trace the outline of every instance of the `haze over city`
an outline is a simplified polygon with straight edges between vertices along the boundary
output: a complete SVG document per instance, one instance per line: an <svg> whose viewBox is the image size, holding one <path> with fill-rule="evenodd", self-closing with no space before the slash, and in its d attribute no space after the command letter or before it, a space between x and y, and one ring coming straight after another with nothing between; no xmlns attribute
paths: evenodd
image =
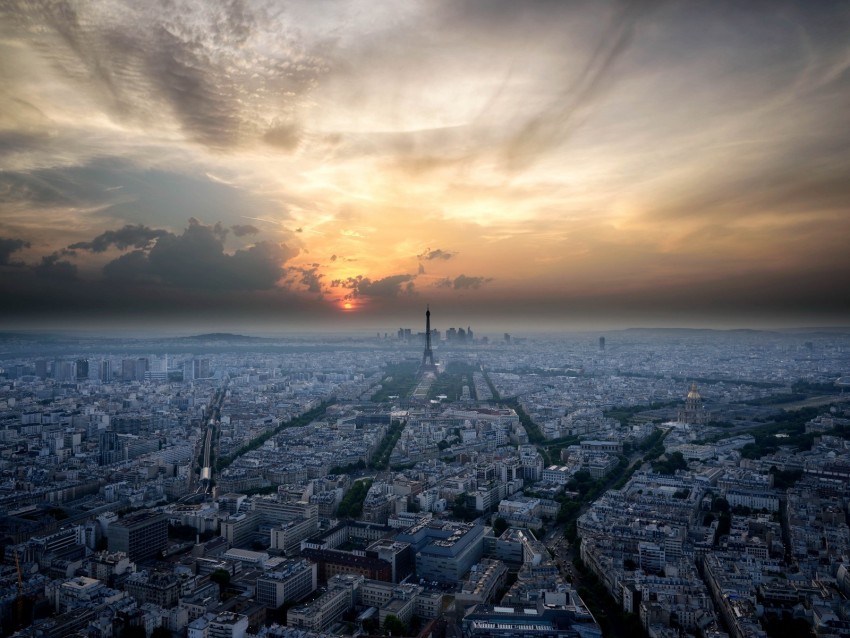
<svg viewBox="0 0 850 638"><path fill-rule="evenodd" d="M426 303L436 310L436 326L471 324L493 331L616 328L635 326L778 327L847 325L850 312L849 187L850 7L844 2L527 2L483 1L99 2L3 2L0 10L0 328L306 330L386 330L419 323Z"/></svg>

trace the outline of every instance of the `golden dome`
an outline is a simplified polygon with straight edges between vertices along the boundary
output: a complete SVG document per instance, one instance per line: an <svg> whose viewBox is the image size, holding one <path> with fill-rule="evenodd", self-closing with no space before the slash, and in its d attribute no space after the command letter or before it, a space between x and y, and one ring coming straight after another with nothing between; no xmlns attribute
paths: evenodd
<svg viewBox="0 0 850 638"><path fill-rule="evenodd" d="M696 383L693 383L691 386L687 396L687 400L693 400L697 401L701 400L701 396L698 391Z"/></svg>

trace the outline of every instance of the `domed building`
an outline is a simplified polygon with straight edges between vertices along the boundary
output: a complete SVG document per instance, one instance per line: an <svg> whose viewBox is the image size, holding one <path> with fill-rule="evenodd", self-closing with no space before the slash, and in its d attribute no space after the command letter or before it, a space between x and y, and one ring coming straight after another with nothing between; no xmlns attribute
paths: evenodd
<svg viewBox="0 0 850 638"><path fill-rule="evenodd" d="M696 383L692 383L688 392L684 407L679 409L677 416L677 422L685 424L696 425L701 425L707 423L707 415L699 392Z"/></svg>

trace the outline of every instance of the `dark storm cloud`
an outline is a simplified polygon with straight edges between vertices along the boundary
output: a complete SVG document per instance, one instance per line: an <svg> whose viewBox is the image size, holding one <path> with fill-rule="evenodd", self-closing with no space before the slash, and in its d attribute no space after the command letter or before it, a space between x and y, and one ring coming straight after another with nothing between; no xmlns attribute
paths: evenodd
<svg viewBox="0 0 850 638"><path fill-rule="evenodd" d="M157 279L150 266L148 259L147 253L141 250L136 250L120 256L106 264L103 268L103 274L106 279L110 281L129 283L130 282L147 282L156 283Z"/></svg>
<svg viewBox="0 0 850 638"><path fill-rule="evenodd" d="M309 292L316 293L322 293L321 282L324 275L318 272L319 264L312 264L309 268L305 267L291 268L289 270L299 275L299 280L301 284L305 286Z"/></svg>
<svg viewBox="0 0 850 638"><path fill-rule="evenodd" d="M211 309L223 314L239 309L276 307L279 313L296 302L290 293L277 284L285 273L285 263L299 252L281 244L264 241L232 253L224 252L228 229L220 223L206 225L193 218L182 232L178 234L147 228L127 227L104 233L80 245L92 253L111 247L122 249L136 248L108 262L102 269L102 278L91 278L89 269L80 268L68 259L76 257L78 261L91 258L70 248L62 249L44 257L34 266L19 265L17 276L0 280L0 293L4 298L4 317L33 317L49 315L61 320L70 315L84 316L103 311L116 316L139 316L189 314ZM18 247L19 242L8 243L9 249ZM304 307L310 307L310 301L304 301Z"/></svg>
<svg viewBox="0 0 850 638"><path fill-rule="evenodd" d="M429 249L418 255L417 254L418 259L427 261L436 260L448 260L456 256L456 253L442 250L443 249L435 249L433 250Z"/></svg>
<svg viewBox="0 0 850 638"><path fill-rule="evenodd" d="M0 237L0 266L11 265L15 265L10 259L11 255L23 248L29 247L30 243L21 239L13 238L4 238Z"/></svg>
<svg viewBox="0 0 850 638"><path fill-rule="evenodd" d="M157 281L165 285L191 289L247 290L264 290L273 288L284 273L283 263L296 255L298 251L272 242L260 242L246 249L240 249L231 255L224 252L224 242L227 232L219 223L213 226L204 225L193 219L181 235L169 234L159 237L146 255L143 251L135 251L112 261L104 267L104 274L112 279L121 279L127 281Z"/></svg>
<svg viewBox="0 0 850 638"><path fill-rule="evenodd" d="M265 101L273 95L280 112L289 113L298 99L314 87L327 64L307 48L296 31L274 23L275 14L239 1L201 5L191 10L169 2L109 7L56 0L31 3L11 0L0 6L0 17L20 35L27 34L27 40L85 92L94 95L113 117L131 121L147 121L173 115L189 138L213 148L233 147L247 137L261 136ZM275 28L278 50L247 46L249 39Z"/></svg>
<svg viewBox="0 0 850 638"><path fill-rule="evenodd" d="M230 228L236 237L240 237L257 234L260 232L259 229L252 225L248 224L238 224L230 226Z"/></svg>
<svg viewBox="0 0 850 638"><path fill-rule="evenodd" d="M66 260L61 259L62 254L58 252L53 254L43 257L40 263L33 268L34 273L39 277L46 279L68 282L72 282L77 280L77 266Z"/></svg>
<svg viewBox="0 0 850 638"><path fill-rule="evenodd" d="M96 253L104 252L112 246L122 250L129 248L143 249L148 247L157 239L169 234L167 230L149 228L143 225L127 225L117 231L106 231L90 241L78 242L68 247L72 249L86 249Z"/></svg>
<svg viewBox="0 0 850 638"><path fill-rule="evenodd" d="M187 228L179 235L162 230L130 226L114 231L108 231L87 242L80 242L42 258L42 262L32 268L32 272L42 278L76 280L78 269L76 265L61 258L77 256L74 248L102 252L113 246L119 249L136 249L112 260L103 267L102 274L106 280L114 282L146 284L186 289L199 289L229 291L258 291L274 289L284 273L284 263L296 255L299 251L273 242L260 242L230 254L224 251L228 230L220 223L205 225L192 217Z"/></svg>
<svg viewBox="0 0 850 638"><path fill-rule="evenodd" d="M331 287L339 287L346 288L352 291L347 297L352 298L366 297L379 298L395 298L401 293L413 293L415 275L403 274L384 277L375 281L361 275L343 280L335 280L331 283Z"/></svg>
<svg viewBox="0 0 850 638"><path fill-rule="evenodd" d="M451 288L455 290L478 289L485 284L493 281L493 278L474 276L468 276L461 274L453 279L451 278L443 278L436 283L436 286L442 288Z"/></svg>

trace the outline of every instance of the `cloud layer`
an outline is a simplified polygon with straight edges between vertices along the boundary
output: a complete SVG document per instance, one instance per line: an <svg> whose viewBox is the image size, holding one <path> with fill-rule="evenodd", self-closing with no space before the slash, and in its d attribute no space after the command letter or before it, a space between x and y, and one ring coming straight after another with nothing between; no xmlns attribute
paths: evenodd
<svg viewBox="0 0 850 638"><path fill-rule="evenodd" d="M850 284L850 258L844 244L850 233L850 130L845 123L850 94L850 8L842 1L777 0L769 5L722 0L710 3L421 0L399 3L346 0L275 2L270 0L8 1L0 7L0 291L11 302L0 314L0 324L78 307L116 310L107 290L118 286L145 308L236 307L334 315L347 303L364 316L403 314L425 302L488 314L520 298L530 317L597 315L701 317L707 322L730 317L842 322L850 319L850 302L836 299L834 289ZM687 290L699 290L699 304L680 301Z"/></svg>

